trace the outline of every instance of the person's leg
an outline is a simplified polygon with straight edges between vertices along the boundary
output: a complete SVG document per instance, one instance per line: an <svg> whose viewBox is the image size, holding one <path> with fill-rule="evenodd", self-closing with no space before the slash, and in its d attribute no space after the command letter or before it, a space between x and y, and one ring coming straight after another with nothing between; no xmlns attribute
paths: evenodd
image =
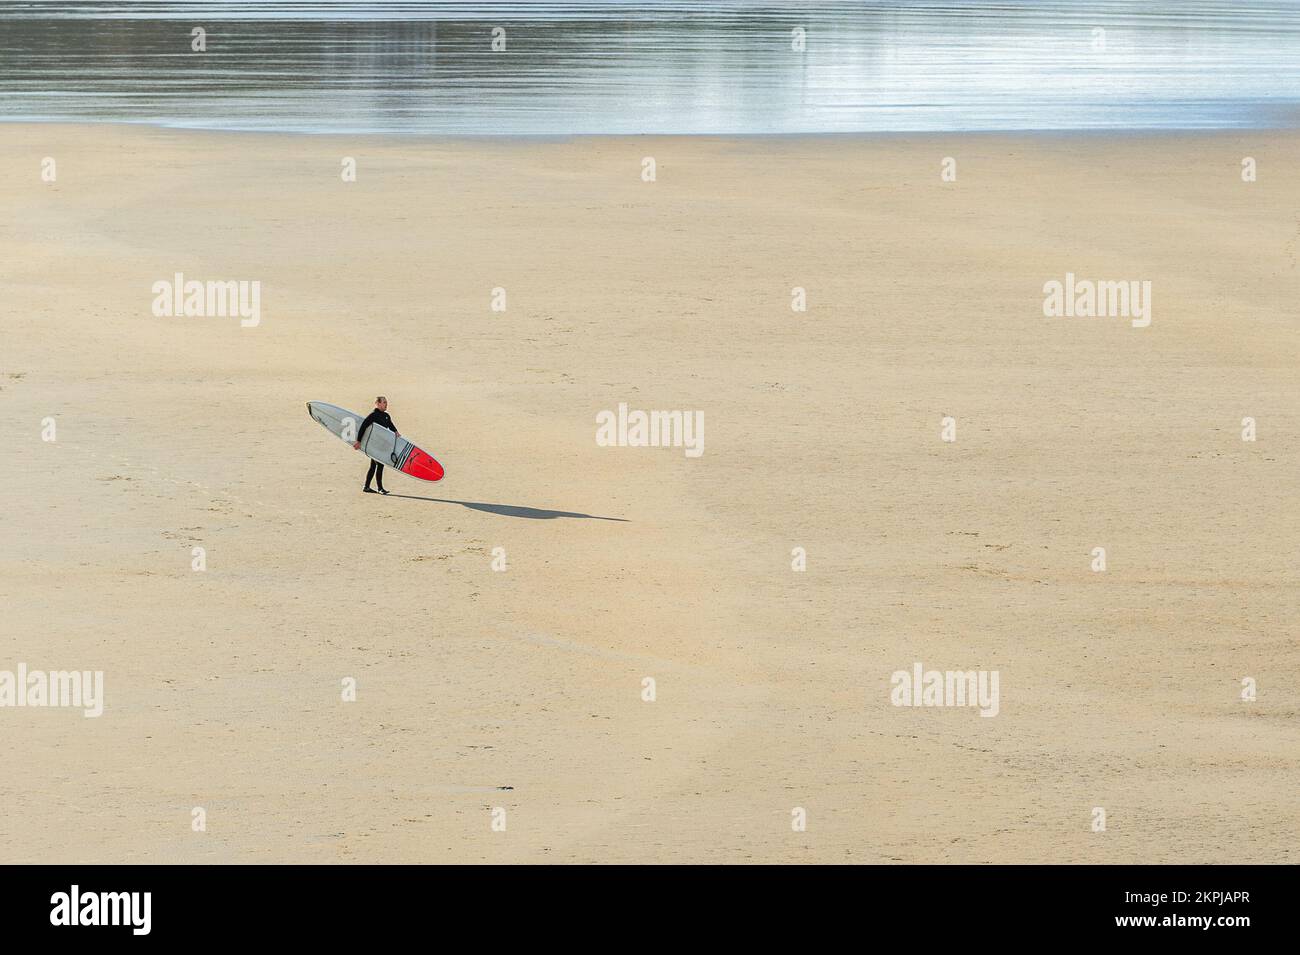
<svg viewBox="0 0 1300 955"><path fill-rule="evenodd" d="M383 485L383 478L384 466L375 461L377 470L376 473L376 482L379 493L384 494L388 494Z"/></svg>
<svg viewBox="0 0 1300 955"><path fill-rule="evenodd" d="M375 475L377 467L382 472L382 467L377 462L372 460L367 474L364 489L366 491L371 491L371 482Z"/></svg>

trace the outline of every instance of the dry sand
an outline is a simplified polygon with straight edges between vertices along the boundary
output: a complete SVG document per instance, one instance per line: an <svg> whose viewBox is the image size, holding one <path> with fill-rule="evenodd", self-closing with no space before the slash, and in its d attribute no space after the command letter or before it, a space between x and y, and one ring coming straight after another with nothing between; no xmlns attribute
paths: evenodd
<svg viewBox="0 0 1300 955"><path fill-rule="evenodd" d="M746 862L1300 862L1300 748L1297 729L1300 401L1297 277L1300 200L1296 134L463 141L243 135L104 126L0 125L2 668L103 669L107 704L98 720L67 709L0 708L0 860L7 862ZM391 474L389 499L359 494L366 463L306 416L309 398L363 410L382 391L398 426L448 466L441 485ZM262 322L153 316L151 285L174 275L262 282ZM1043 317L1043 285L1064 275L1153 282L1153 321ZM890 674L913 666L1000 672L1000 712L891 706ZM597 447L594 416L619 406L703 411L706 450ZM790 310L791 287L808 289L807 313ZM1241 157L1257 158L1259 181L1241 181ZM341 157L358 159L357 182L340 180ZM957 182L940 181L942 157L957 158ZM489 310L493 287L507 288L507 312ZM957 442L940 441L942 417L957 419ZM640 180L643 156L657 159L657 182ZM1108 548L1108 570L1090 571L1095 546ZM343 678L357 679L357 702L340 701ZM191 571L192 547L206 548L208 570ZM1106 808L1107 832L1091 832L1093 807ZM793 547L807 549L807 572L791 571ZM1241 440L1244 416L1258 420L1258 441ZM206 809L207 832L191 831L192 808ZM56 183L39 178L45 156L57 160ZM1257 680L1258 700L1241 701L1243 677Z"/></svg>

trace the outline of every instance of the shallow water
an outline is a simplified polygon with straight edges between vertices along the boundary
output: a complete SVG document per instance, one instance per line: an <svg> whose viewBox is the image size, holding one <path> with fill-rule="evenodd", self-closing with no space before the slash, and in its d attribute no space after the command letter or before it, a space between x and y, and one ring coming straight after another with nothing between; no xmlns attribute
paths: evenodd
<svg viewBox="0 0 1300 955"><path fill-rule="evenodd" d="M1300 112L1300 1L1136 0L958 2L652 3L41 3L0 1L0 119L139 122L224 129L469 134L679 133L808 133L931 130L1210 128L1295 125ZM193 27L206 29L207 52L191 52ZM505 51L492 51L493 27L504 29ZM805 30L806 49L794 50L794 29Z"/></svg>

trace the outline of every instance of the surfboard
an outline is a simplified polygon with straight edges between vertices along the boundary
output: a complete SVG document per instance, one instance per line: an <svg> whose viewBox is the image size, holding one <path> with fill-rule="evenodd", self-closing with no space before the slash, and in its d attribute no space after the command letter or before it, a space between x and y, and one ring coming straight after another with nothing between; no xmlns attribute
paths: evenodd
<svg viewBox="0 0 1300 955"><path fill-rule="evenodd" d="M367 430L361 449L368 457L387 467L393 467L405 474L427 481L440 481L445 474L442 465L430 455L405 438L378 424L372 424ZM334 405L317 401L305 403L310 416L333 434L351 446L366 416L354 413Z"/></svg>

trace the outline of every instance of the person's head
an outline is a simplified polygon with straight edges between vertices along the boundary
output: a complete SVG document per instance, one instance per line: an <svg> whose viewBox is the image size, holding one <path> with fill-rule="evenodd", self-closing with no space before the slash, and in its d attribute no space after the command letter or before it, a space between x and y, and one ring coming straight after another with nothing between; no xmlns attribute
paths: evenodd
<svg viewBox="0 0 1300 955"><path fill-rule="evenodd" d="M388 406L388 402L385 396L378 396L375 400L376 408L381 411L386 411Z"/></svg>

